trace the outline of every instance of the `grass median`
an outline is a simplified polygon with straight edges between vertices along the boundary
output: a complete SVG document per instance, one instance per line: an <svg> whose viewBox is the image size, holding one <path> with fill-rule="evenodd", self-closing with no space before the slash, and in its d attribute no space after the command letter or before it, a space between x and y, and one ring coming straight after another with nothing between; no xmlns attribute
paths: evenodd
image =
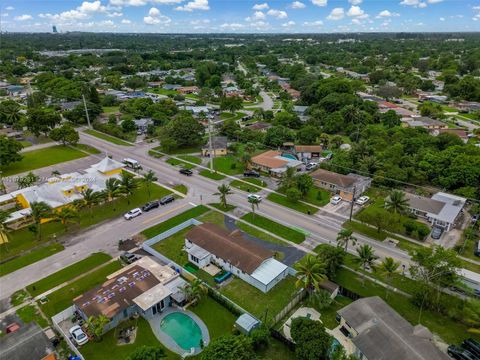
<svg viewBox="0 0 480 360"><path fill-rule="evenodd" d="M294 202L290 201L287 197L276 193L272 193L267 196L267 199L278 204L306 214L312 214L317 213L318 209L314 207L304 203L300 202Z"/></svg>
<svg viewBox="0 0 480 360"><path fill-rule="evenodd" d="M86 129L88 130L84 130L84 132L90 135L94 136L98 138L112 143L117 145L126 146L133 146L132 144L125 141L119 138L103 133L102 132L90 129Z"/></svg>
<svg viewBox="0 0 480 360"><path fill-rule="evenodd" d="M296 230L257 214L254 214L250 212L240 218L246 221L276 235L293 242L298 244L302 243L305 239L305 234L302 233Z"/></svg>
<svg viewBox="0 0 480 360"><path fill-rule="evenodd" d="M221 180L225 178L225 176L216 172L211 172L210 170L206 170L206 169L199 172L200 175L213 180Z"/></svg>
<svg viewBox="0 0 480 360"><path fill-rule="evenodd" d="M246 179L242 179L242 181L238 180L233 180L230 184L231 186L239 189L243 191L253 193L258 192L262 190L267 185L263 180L255 178L244 178Z"/></svg>

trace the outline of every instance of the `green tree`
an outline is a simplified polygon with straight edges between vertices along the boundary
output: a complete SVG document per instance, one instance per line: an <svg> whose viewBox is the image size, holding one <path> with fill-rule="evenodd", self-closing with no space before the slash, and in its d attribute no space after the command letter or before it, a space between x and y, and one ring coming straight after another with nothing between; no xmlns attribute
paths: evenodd
<svg viewBox="0 0 480 360"><path fill-rule="evenodd" d="M319 290L309 295L308 299L308 303L310 304L316 309L321 311L327 308L332 304L333 300L331 297L331 294L327 291L323 289L319 289Z"/></svg>
<svg viewBox="0 0 480 360"><path fill-rule="evenodd" d="M159 346L147 346L143 345L145 346L137 347L128 355L127 360L158 360L162 359L166 357L164 350Z"/></svg>
<svg viewBox="0 0 480 360"><path fill-rule="evenodd" d="M78 220L79 216L78 211L73 208L69 207L62 207L60 210L53 212L53 217L55 221L59 221L64 227L66 232L68 230L68 226L69 224L78 222Z"/></svg>
<svg viewBox="0 0 480 360"><path fill-rule="evenodd" d="M363 283L363 287L365 284L365 272L369 266L372 270L374 267L374 263L378 258L379 257L374 254L374 249L369 245L368 244L364 244L357 248L357 252L358 258L355 259L356 262L360 263L364 271L362 274Z"/></svg>
<svg viewBox="0 0 480 360"><path fill-rule="evenodd" d="M193 305L196 305L207 292L207 288L203 285L203 282L199 279L195 279L187 285L182 289L188 302L189 302Z"/></svg>
<svg viewBox="0 0 480 360"><path fill-rule="evenodd" d="M292 188L288 188L285 193L288 200L293 203L297 203L302 197L302 193L295 187L290 187Z"/></svg>
<svg viewBox="0 0 480 360"><path fill-rule="evenodd" d="M147 85L146 84L145 80L143 78L136 76L128 78L125 82L125 86L132 89L134 91L138 89L142 88Z"/></svg>
<svg viewBox="0 0 480 360"><path fill-rule="evenodd" d="M168 139L175 142L175 147L189 147L197 145L202 142L205 130L203 125L196 121L190 113L181 113L171 120L161 131L160 138L163 147L165 142Z"/></svg>
<svg viewBox="0 0 480 360"><path fill-rule="evenodd" d="M294 187L296 184L296 169L292 167L289 167L283 174L281 178L278 182L280 188L284 189L288 189Z"/></svg>
<svg viewBox="0 0 480 360"><path fill-rule="evenodd" d="M344 248L345 254L348 250L348 247L350 242L354 245L355 245L357 241L357 237L353 236L353 231L349 229L342 229L338 234L336 239L338 246L340 246Z"/></svg>
<svg viewBox="0 0 480 360"><path fill-rule="evenodd" d="M103 194L90 188L87 189L81 192L82 198L80 203L82 207L86 207L89 211L90 212L90 216L93 216L93 207L99 204L103 199Z"/></svg>
<svg viewBox="0 0 480 360"><path fill-rule="evenodd" d="M86 324L86 325L89 330L90 334L94 336L97 341L101 341L105 326L110 323L110 319L104 315L102 314L98 316L91 316L87 319Z"/></svg>
<svg viewBox="0 0 480 360"><path fill-rule="evenodd" d="M142 179L141 180L144 185L145 183L146 189L147 187L148 198L150 201L151 193L151 186L154 182L158 181L158 178L152 170L149 170L148 172L144 174Z"/></svg>
<svg viewBox="0 0 480 360"><path fill-rule="evenodd" d="M60 127L57 127L51 130L49 134L50 138L55 141L64 143L62 144L64 145L68 145L66 144L74 145L78 143L79 139L79 135L77 131L69 124L65 124Z"/></svg>
<svg viewBox="0 0 480 360"><path fill-rule="evenodd" d="M390 195L385 201L385 208L390 211L394 213L405 213L408 208L408 201L404 192L397 190L393 190L390 194Z"/></svg>
<svg viewBox="0 0 480 360"><path fill-rule="evenodd" d="M243 108L243 104L242 106L243 101L241 97L235 96L232 96L228 97L222 97L220 100L220 109L229 111L234 114L236 110L239 110Z"/></svg>
<svg viewBox="0 0 480 360"><path fill-rule="evenodd" d="M31 172L30 171L27 175L23 176L17 178L16 181L17 184L20 189L26 188L32 186L39 180L39 176L38 176Z"/></svg>
<svg viewBox="0 0 480 360"><path fill-rule="evenodd" d="M383 273L387 280L388 286L389 284L390 287L393 276L397 271L400 265L400 262L395 261L394 259L390 257L386 257L381 263L379 267L380 272ZM387 286L386 291L386 297L388 300L389 288Z"/></svg>
<svg viewBox="0 0 480 360"><path fill-rule="evenodd" d="M296 360L315 360L328 358L328 353L331 346L332 338L326 331L325 326L319 321L312 320L307 318L300 317L292 320L290 330L292 338L296 345L295 350Z"/></svg>
<svg viewBox="0 0 480 360"><path fill-rule="evenodd" d="M136 130L136 126L134 121L131 119L126 119L122 121L121 126L123 131L129 133L127 132L132 132Z"/></svg>
<svg viewBox="0 0 480 360"><path fill-rule="evenodd" d="M310 190L314 185L313 177L308 174L305 173L300 175L296 176L296 185L301 194L303 198L307 195Z"/></svg>
<svg viewBox="0 0 480 360"><path fill-rule="evenodd" d="M122 190L128 197L132 195L139 185L135 178L130 174L126 172L122 172L121 174L120 185ZM128 199L128 204L130 203L130 199Z"/></svg>
<svg viewBox="0 0 480 360"><path fill-rule="evenodd" d="M212 195L218 195L220 200L220 204L222 208L227 209L228 207L227 200L227 196L231 194L233 194L229 185L223 184L217 187L218 192L217 192Z"/></svg>
<svg viewBox="0 0 480 360"><path fill-rule="evenodd" d="M31 131L34 135L38 137L41 133L48 134L51 129L55 128L55 126L61 122L61 116L57 113L49 109L37 108L33 108L28 110L27 114L27 118L26 125L29 131Z"/></svg>
<svg viewBox="0 0 480 360"><path fill-rule="evenodd" d="M256 358L253 348L252 340L248 337L244 335L240 335L236 336L232 335L224 335L211 341L209 345L204 349L200 355L200 360L212 360L216 359L227 360L251 360Z"/></svg>
<svg viewBox="0 0 480 360"><path fill-rule="evenodd" d="M20 161L24 157L20 154L20 150L24 147L21 143L4 135L0 135L0 168L4 167L12 163Z"/></svg>
<svg viewBox="0 0 480 360"><path fill-rule="evenodd" d="M296 277L297 275L296 287L306 289L310 292L314 291L319 289L319 284L327 279L325 265L320 259L312 255L307 255L304 261L297 263L296 268L297 272Z"/></svg>
<svg viewBox="0 0 480 360"><path fill-rule="evenodd" d="M265 145L276 148L282 146L286 142L293 141L295 137L293 131L283 126L271 126L267 131L265 137Z"/></svg>
<svg viewBox="0 0 480 360"><path fill-rule="evenodd" d="M261 200L255 197L250 197L249 196L248 201L251 205L251 206L253 217L255 217L255 208L259 209L259 205L261 201Z"/></svg>
<svg viewBox="0 0 480 360"><path fill-rule="evenodd" d="M119 179L112 177L108 178L105 182L105 189L103 190L105 197L107 201L111 201L120 196L122 193L121 183Z"/></svg>
<svg viewBox="0 0 480 360"><path fill-rule="evenodd" d="M41 240L42 235L41 230L41 224L42 220L50 218L52 215L52 209L47 203L40 201L42 202L33 202L30 204L31 212L31 217L34 223L35 232L37 236L37 240Z"/></svg>
<svg viewBox="0 0 480 360"><path fill-rule="evenodd" d="M0 103L0 123L11 125L17 125L21 118L20 111L20 105L16 101L12 100L6 100Z"/></svg>
<svg viewBox="0 0 480 360"><path fill-rule="evenodd" d="M319 259L325 264L327 278L334 278L338 269L343 265L345 256L346 253L342 247L326 245L322 246L321 250L318 255Z"/></svg>

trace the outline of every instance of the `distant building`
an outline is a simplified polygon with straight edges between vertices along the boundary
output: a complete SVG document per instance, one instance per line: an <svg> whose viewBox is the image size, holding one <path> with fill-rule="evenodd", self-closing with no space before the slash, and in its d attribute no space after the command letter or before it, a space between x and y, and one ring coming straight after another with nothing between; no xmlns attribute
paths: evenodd
<svg viewBox="0 0 480 360"><path fill-rule="evenodd" d="M217 136L212 136L212 149L214 156L223 156L227 155L227 150L228 142L227 137ZM210 140L207 144L202 147L202 156L206 157L211 155L210 154Z"/></svg>
<svg viewBox="0 0 480 360"><path fill-rule="evenodd" d="M434 129L430 131L430 134L434 136L438 136L438 135L446 133L458 136L464 143L468 142L469 137L467 131L463 129L458 128L451 128L449 129Z"/></svg>
<svg viewBox="0 0 480 360"><path fill-rule="evenodd" d="M294 155L288 154L283 154L279 151L270 150L253 157L252 156L251 163L251 167L257 170L269 173L271 175L277 177L281 177L287 170L287 168L294 168L298 170L300 169L303 163L297 159Z"/></svg>
<svg viewBox="0 0 480 360"><path fill-rule="evenodd" d="M182 86L184 87L179 87L177 90L182 94L184 95L189 94L198 94L199 90L200 89L196 86Z"/></svg>
<svg viewBox="0 0 480 360"><path fill-rule="evenodd" d="M52 31L54 34L58 33L56 25L53 25L52 27Z"/></svg>
<svg viewBox="0 0 480 360"><path fill-rule="evenodd" d="M405 127L420 127L431 130L438 129L448 129L448 124L445 123L439 120L434 119L427 117L421 116L417 116L415 117L405 117L401 118L402 126Z"/></svg>
<svg viewBox="0 0 480 360"><path fill-rule="evenodd" d="M350 201L357 199L359 197L370 187L372 179L371 178L352 173L345 175L322 169L318 169L311 174L312 177L316 186L320 187L340 196L343 200Z"/></svg>

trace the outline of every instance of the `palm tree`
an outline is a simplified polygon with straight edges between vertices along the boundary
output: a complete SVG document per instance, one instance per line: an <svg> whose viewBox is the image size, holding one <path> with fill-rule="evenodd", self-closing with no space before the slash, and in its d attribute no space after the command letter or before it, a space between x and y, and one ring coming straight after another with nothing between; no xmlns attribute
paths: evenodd
<svg viewBox="0 0 480 360"><path fill-rule="evenodd" d="M352 246L356 244L357 238L352 235L353 234L352 230L348 229L342 229L338 234L336 239L338 245L344 247L345 252L347 252L349 244L349 242L352 242Z"/></svg>
<svg viewBox="0 0 480 360"><path fill-rule="evenodd" d="M134 190L138 188L138 183L133 176L125 172L123 172L121 176L121 178L120 182L122 190L127 196L131 196L133 194ZM128 197L128 204L130 204L130 200Z"/></svg>
<svg viewBox="0 0 480 360"><path fill-rule="evenodd" d="M313 290L318 290L320 283L327 279L326 273L325 264L321 262L319 258L309 254L306 258L304 262L298 263L296 267L297 275L296 288L306 288L309 292Z"/></svg>
<svg viewBox="0 0 480 360"><path fill-rule="evenodd" d="M253 197L248 198L248 200L251 205L253 216L254 218L255 216L255 206L258 210L261 200L259 198Z"/></svg>
<svg viewBox="0 0 480 360"><path fill-rule="evenodd" d="M158 178L152 170L149 170L148 172L143 175L142 182L146 186L148 195L148 200L150 200L151 193L150 188L150 187L154 182L158 181Z"/></svg>
<svg viewBox="0 0 480 360"><path fill-rule="evenodd" d="M367 268L367 266L373 269L375 260L379 257L374 254L373 248L369 245L365 244L357 248L358 258L356 258L356 261L360 263L362 266L364 271L363 276L363 286L365 283L365 272Z"/></svg>
<svg viewBox="0 0 480 360"><path fill-rule="evenodd" d="M250 155L254 153L256 149L256 145L253 143L250 142L245 145L244 150L246 153L250 154Z"/></svg>
<svg viewBox="0 0 480 360"><path fill-rule="evenodd" d="M200 279L194 279L190 284L186 286L182 289L185 295L188 302L191 302L192 305L196 305L207 292L207 288L205 287Z"/></svg>
<svg viewBox="0 0 480 360"><path fill-rule="evenodd" d="M91 217L92 215L92 211L93 207L99 203L102 199L102 194L93 190L89 188L81 192L83 202L82 206L83 206L89 209L90 213Z"/></svg>
<svg viewBox="0 0 480 360"><path fill-rule="evenodd" d="M113 177L108 179L105 182L105 188L103 192L108 201L111 201L116 198L123 193L121 188L120 181L116 178Z"/></svg>
<svg viewBox="0 0 480 360"><path fill-rule="evenodd" d="M395 261L392 257L386 257L379 266L380 272L384 274L387 280L389 287L387 287L386 292L386 298L388 298L389 290L389 289L393 275L397 272L398 267L400 266L400 262Z"/></svg>
<svg viewBox="0 0 480 360"><path fill-rule="evenodd" d="M292 187L295 183L296 179L295 180L296 170L294 167L288 167L286 171L283 175L281 179L279 181L279 186L284 189L288 189Z"/></svg>
<svg viewBox="0 0 480 360"><path fill-rule="evenodd" d="M14 125L18 123L21 117L20 112L20 107L17 102L11 101L7 101L3 104L2 108L1 113L5 119L6 124Z"/></svg>
<svg viewBox="0 0 480 360"><path fill-rule="evenodd" d="M97 341L101 339L102 337L105 326L110 322L109 318L102 314L98 316L91 316L87 319L86 324L86 325L90 332L96 339Z"/></svg>
<svg viewBox="0 0 480 360"><path fill-rule="evenodd" d="M386 199L385 206L386 209L395 213L403 213L407 210L409 202L407 200L404 192L397 190L395 190L391 192L390 196Z"/></svg>
<svg viewBox="0 0 480 360"><path fill-rule="evenodd" d="M240 161L243 165L245 169L247 169L251 162L251 155L249 153L245 152L243 153L242 153L239 159Z"/></svg>
<svg viewBox="0 0 480 360"><path fill-rule="evenodd" d="M61 224L65 226L65 231L67 231L69 222L70 223L74 223L78 221L79 214L78 213L74 208L70 207L62 207L61 209L53 214L55 220L61 222Z"/></svg>
<svg viewBox="0 0 480 360"><path fill-rule="evenodd" d="M34 222L35 226L35 231L37 235L37 240L41 240L41 221L51 216L52 214L52 209L47 203L40 201L42 202L33 202L30 204L31 210L31 216Z"/></svg>
<svg viewBox="0 0 480 360"><path fill-rule="evenodd" d="M212 195L219 195L220 199L220 205L225 209L227 209L228 206L227 201L227 195L233 194L229 185L223 184L217 187L218 192L217 192Z"/></svg>

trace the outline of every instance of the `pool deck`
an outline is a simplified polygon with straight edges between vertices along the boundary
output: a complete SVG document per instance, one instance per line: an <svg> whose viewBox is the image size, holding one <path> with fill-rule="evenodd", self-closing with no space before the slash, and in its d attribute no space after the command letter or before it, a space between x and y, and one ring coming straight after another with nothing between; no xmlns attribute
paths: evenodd
<svg viewBox="0 0 480 360"><path fill-rule="evenodd" d="M179 308L171 307L166 309L161 313L155 316L148 320L153 331L153 332L160 342L170 350L180 355L184 358L188 355L196 355L202 351L201 347L195 348L194 352L187 351L179 346L168 334L161 330L160 325L163 319L168 315L173 313L178 312L185 314L192 318L197 324L202 332L202 336L204 347L209 344L210 340L208 329L205 324L197 315L190 311Z"/></svg>

